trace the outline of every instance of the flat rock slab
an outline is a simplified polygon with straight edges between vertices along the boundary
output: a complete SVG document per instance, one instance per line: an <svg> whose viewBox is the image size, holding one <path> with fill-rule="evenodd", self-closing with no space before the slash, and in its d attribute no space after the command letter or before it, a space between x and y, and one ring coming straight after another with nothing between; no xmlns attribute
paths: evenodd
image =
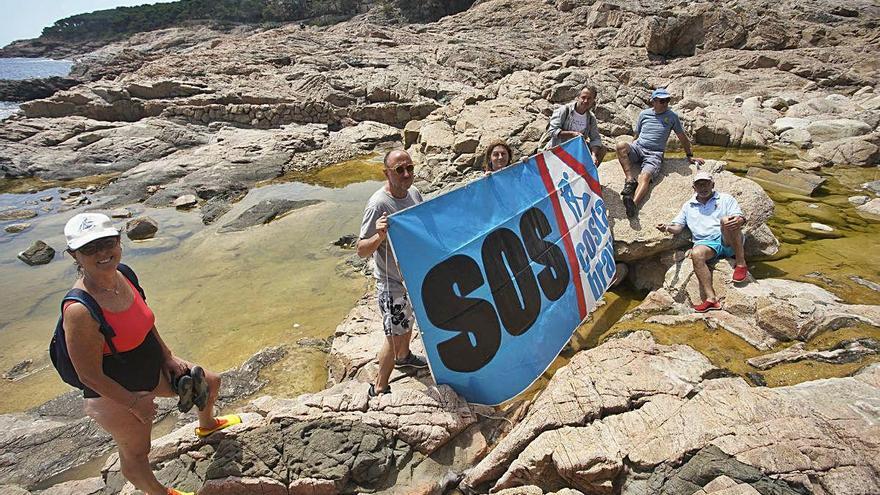
<svg viewBox="0 0 880 495"><path fill-rule="evenodd" d="M366 384L349 381L315 394L306 394L295 399L259 398L250 407L260 412L242 413L242 423L202 439L194 437L192 430L196 423L189 424L153 442L150 459L161 482L205 494L280 493L354 493L394 486L398 476L397 471L417 452L428 457L477 420L469 405L446 386L393 390L391 394L369 399ZM103 469L109 485L127 492L119 471L118 459L114 454Z"/></svg>
<svg viewBox="0 0 880 495"><path fill-rule="evenodd" d="M320 200L295 200L272 199L262 201L248 209L231 222L226 224L219 229L219 232L229 232L240 231L252 226L266 224L295 210L320 203Z"/></svg>
<svg viewBox="0 0 880 495"><path fill-rule="evenodd" d="M731 279L734 264L732 260L720 260L712 269L713 289L722 302L723 310L696 315L691 308L703 300L690 258L683 258L672 266L666 273L662 288L651 294L639 308L641 312L652 313L664 312L668 314L650 316L646 321L670 325L702 320L713 327L721 327L739 336L760 350L768 350L779 341L806 340L818 334L858 322L880 327L880 306L844 304L833 294L813 284L780 279L749 279L744 283L734 283Z"/></svg>
<svg viewBox="0 0 880 495"><path fill-rule="evenodd" d="M412 388L392 387L392 393L368 398L368 384L348 381L314 394L307 394L289 402L276 401L267 416L270 421L279 421L286 418L301 421L309 421L322 418L358 421L370 425L395 431L399 438L421 453L429 455L442 446L477 419L470 406L449 387L444 385Z"/></svg>
<svg viewBox="0 0 880 495"><path fill-rule="evenodd" d="M807 350L805 343L799 342L779 352L752 358L747 361L750 365L762 370L769 369L781 363L789 363L804 360L811 360L835 364L854 362L865 356L880 353L880 342L866 337L865 339L851 339L843 341L829 349L819 350Z"/></svg>
<svg viewBox="0 0 880 495"><path fill-rule="evenodd" d="M27 209L9 209L0 211L0 221L26 220L33 218L37 216L37 212L33 210Z"/></svg>
<svg viewBox="0 0 880 495"><path fill-rule="evenodd" d="M695 452L714 447L713 454L737 463L733 468L719 463L706 482L723 474L741 480L742 465L750 466L754 475L780 486L776 493L800 493L794 487L813 492L820 488L826 494L873 493L880 490L880 459L875 455L880 437L880 366L874 365L853 377L803 383L795 386L775 388L751 387L740 378L700 379L710 367L703 357L687 347L671 354L672 348L653 344L651 337L640 331L627 337L578 354L570 364L558 371L527 416L464 480L467 485L496 490L532 485L547 491L563 485L588 493L608 493L613 486L634 484L656 473L667 479L663 472L691 460ZM622 391L617 406L595 416L596 403L582 400L575 387L590 387L603 377L628 377L619 365L644 360L656 360L662 356L666 358L643 370L640 381L647 386L636 389L618 386L613 390ZM610 347L629 351L626 360L608 359L600 367L575 372L586 355L608 353ZM696 380L682 383L683 387L660 392L653 384L669 383L670 377L680 377L683 370ZM552 406L560 410L576 410L581 421L561 425ZM548 400L550 408L537 408L539 403ZM508 438L528 438L514 445ZM653 490L632 493L661 493Z"/></svg>
<svg viewBox="0 0 880 495"><path fill-rule="evenodd" d="M793 192L799 194L810 196L824 183L826 179L817 175L808 173L802 171L784 170L775 173L766 169L755 167L750 167L747 173L747 177L765 184L774 189Z"/></svg>
<svg viewBox="0 0 880 495"><path fill-rule="evenodd" d="M647 332L636 332L624 338L611 340L596 348L578 353L568 365L558 370L545 389L537 398L526 416L465 478L463 483L474 488L481 487L500 476L515 457L546 431L586 424L633 408L655 396L686 397L694 392L702 377L714 369L708 359L687 346L659 346ZM496 485L495 489L508 487Z"/></svg>

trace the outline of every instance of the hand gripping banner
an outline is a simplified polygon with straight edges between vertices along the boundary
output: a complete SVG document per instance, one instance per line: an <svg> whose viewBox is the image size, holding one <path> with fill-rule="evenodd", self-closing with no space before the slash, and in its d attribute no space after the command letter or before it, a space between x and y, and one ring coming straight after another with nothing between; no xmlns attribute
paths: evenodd
<svg viewBox="0 0 880 495"><path fill-rule="evenodd" d="M577 138L509 167L389 217L389 236L418 320L431 370L437 384L447 384L471 403L495 405L510 399L529 387L551 364L581 322L593 311L615 273L613 243L594 163L582 138Z"/></svg>

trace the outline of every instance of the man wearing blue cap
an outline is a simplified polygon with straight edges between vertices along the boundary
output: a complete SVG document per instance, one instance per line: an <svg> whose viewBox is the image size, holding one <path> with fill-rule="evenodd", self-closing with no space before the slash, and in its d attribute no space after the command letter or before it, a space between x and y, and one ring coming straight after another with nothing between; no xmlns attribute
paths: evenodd
<svg viewBox="0 0 880 495"><path fill-rule="evenodd" d="M617 156L627 179L621 193L627 217L632 218L637 214L637 209L647 193L651 182L660 171L668 137L671 131L675 132L690 162L700 164L705 160L694 158L689 140L676 113L669 109L670 95L665 88L658 88L652 92L650 100L652 107L642 111L636 121L635 130L636 140L632 143L618 143L616 147ZM641 170L637 177L633 171L634 165L641 165Z"/></svg>

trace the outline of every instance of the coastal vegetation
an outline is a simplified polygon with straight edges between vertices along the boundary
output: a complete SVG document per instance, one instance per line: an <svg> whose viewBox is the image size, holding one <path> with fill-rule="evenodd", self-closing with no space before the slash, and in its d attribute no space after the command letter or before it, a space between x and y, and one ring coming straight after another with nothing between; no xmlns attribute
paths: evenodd
<svg viewBox="0 0 880 495"><path fill-rule="evenodd" d="M43 30L41 38L77 41L101 39L118 39L135 33L155 30L192 22L243 23L278 23L304 21L325 24L343 20L365 11L374 3L379 3L384 12L408 21L428 21L465 10L472 4L474 0L430 1L414 2L403 0L210 0L182 0L175 2L151 4L132 7L121 7L80 14L61 19Z"/></svg>

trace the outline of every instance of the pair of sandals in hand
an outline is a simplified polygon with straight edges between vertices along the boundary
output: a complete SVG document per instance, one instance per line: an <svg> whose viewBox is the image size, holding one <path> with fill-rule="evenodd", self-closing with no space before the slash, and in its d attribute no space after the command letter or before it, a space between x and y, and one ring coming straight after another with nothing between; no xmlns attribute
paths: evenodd
<svg viewBox="0 0 880 495"><path fill-rule="evenodd" d="M189 412L194 404L200 412L206 407L209 393L209 388L205 376L204 370L199 366L193 366L187 373L172 379L172 390L178 394L179 400L177 407L181 413ZM231 414L214 418L215 422L214 426L209 428L195 427L195 433L197 437L204 438L217 431L242 422L240 415ZM188 492L177 492L183 494Z"/></svg>
<svg viewBox="0 0 880 495"><path fill-rule="evenodd" d="M179 400L177 407L181 413L185 413L191 410L194 404L201 411L206 407L209 391L208 384L205 378L205 371L199 366L193 366L187 373L173 378L171 381L172 390L178 394Z"/></svg>

